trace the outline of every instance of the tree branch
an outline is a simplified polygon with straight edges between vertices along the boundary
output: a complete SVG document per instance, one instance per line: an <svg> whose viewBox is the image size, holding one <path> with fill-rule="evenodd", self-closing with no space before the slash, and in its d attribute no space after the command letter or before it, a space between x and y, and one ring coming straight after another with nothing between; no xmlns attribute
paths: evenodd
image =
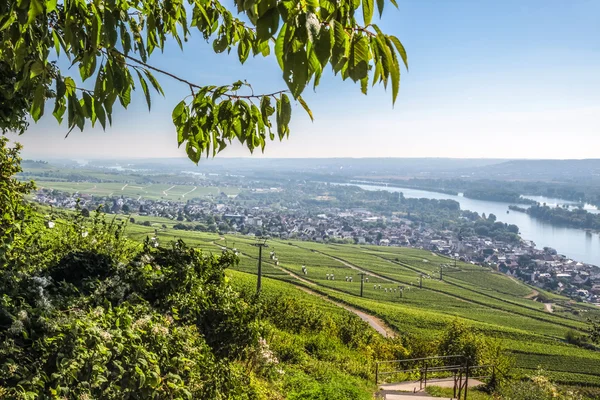
<svg viewBox="0 0 600 400"><path fill-rule="evenodd" d="M146 68L167 76L178 81L187 85L194 94L194 89L202 89L203 87L178 76L173 74L169 72L158 68L146 63L139 59L123 53L113 48L112 51L116 52L125 58L138 64ZM259 99L263 97L275 96L284 93L288 93L290 90L281 90L267 94L257 95L253 94L249 95L241 95L235 94L225 93L222 95L230 99L250 99L254 98ZM214 89L209 91L211 94L215 91ZM131 64L127 64L128 66L133 67Z"/></svg>

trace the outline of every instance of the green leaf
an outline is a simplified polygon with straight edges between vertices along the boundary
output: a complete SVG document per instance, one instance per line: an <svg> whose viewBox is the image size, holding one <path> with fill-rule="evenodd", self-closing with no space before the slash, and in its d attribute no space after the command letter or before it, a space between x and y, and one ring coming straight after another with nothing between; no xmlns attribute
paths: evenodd
<svg viewBox="0 0 600 400"><path fill-rule="evenodd" d="M39 61L36 61L31 65L30 70L30 79L32 79L41 74L45 71L45 68L43 63Z"/></svg>
<svg viewBox="0 0 600 400"><path fill-rule="evenodd" d="M289 54L284 64L284 79L295 99L302 93L308 81L308 76L309 64L306 51L302 48L296 52Z"/></svg>
<svg viewBox="0 0 600 400"><path fill-rule="evenodd" d="M60 50L61 48L64 44L61 39L58 35L55 30L52 30L52 34L54 43L55 50L57 54L57 56L60 56Z"/></svg>
<svg viewBox="0 0 600 400"><path fill-rule="evenodd" d="M94 108L94 103L92 98L89 93L85 92L84 92L82 96L84 113L84 116L91 119L92 124L92 128L94 126L97 118Z"/></svg>
<svg viewBox="0 0 600 400"><path fill-rule="evenodd" d="M309 10L312 11L316 11L319 6L319 0L305 0Z"/></svg>
<svg viewBox="0 0 600 400"><path fill-rule="evenodd" d="M147 83L140 72L136 68L135 70L138 76L139 81L142 87L145 97L148 106L149 112L151 109L151 98L148 87Z"/></svg>
<svg viewBox="0 0 600 400"><path fill-rule="evenodd" d="M114 47L117 40L117 36L116 23L115 18L111 12L107 7L104 13L104 27L105 39L107 47Z"/></svg>
<svg viewBox="0 0 600 400"><path fill-rule="evenodd" d="M66 94L69 96L75 93L76 87L75 83L73 79L69 77L64 78L64 82L66 90Z"/></svg>
<svg viewBox="0 0 600 400"><path fill-rule="evenodd" d="M221 53L227 49L228 45L227 36L223 35L215 39L213 43L213 48L216 53Z"/></svg>
<svg viewBox="0 0 600 400"><path fill-rule="evenodd" d="M96 113L98 119L104 131L106 128L106 114L104 108L102 104L98 99L94 99L94 109Z"/></svg>
<svg viewBox="0 0 600 400"><path fill-rule="evenodd" d="M349 40L347 35L342 25L338 22L334 20L334 43L333 47L332 52L331 62L335 72L339 72L342 68L346 61L345 56L347 52Z"/></svg>
<svg viewBox="0 0 600 400"><path fill-rule="evenodd" d="M17 18L17 14L15 13L10 13L10 15L6 20L0 27L0 31L3 31L13 24Z"/></svg>
<svg viewBox="0 0 600 400"><path fill-rule="evenodd" d="M57 0L47 0L46 3L46 13L50 13L57 10Z"/></svg>
<svg viewBox="0 0 600 400"><path fill-rule="evenodd" d="M398 38L394 36L388 36L387 38L393 43L401 57L408 72L409 67L408 66L408 62L406 50Z"/></svg>
<svg viewBox="0 0 600 400"><path fill-rule="evenodd" d="M85 57L83 61L83 62L80 63L80 67L79 68L82 81L84 81L93 75L96 69L96 59L95 55L90 57Z"/></svg>
<svg viewBox="0 0 600 400"><path fill-rule="evenodd" d="M30 0L29 5L28 25L29 24L31 24L36 18L36 17L44 12L44 4L43 0Z"/></svg>
<svg viewBox="0 0 600 400"><path fill-rule="evenodd" d="M267 96L263 96L261 99L260 107L263 120L267 126L270 126L269 118L275 111L276 110L272 107L270 98Z"/></svg>
<svg viewBox="0 0 600 400"><path fill-rule="evenodd" d="M55 107L53 113L53 115L60 125L62 123L63 117L66 110L65 102L64 99L59 101L57 100L55 103Z"/></svg>
<svg viewBox="0 0 600 400"><path fill-rule="evenodd" d="M184 100L183 100L177 104L172 113L172 118L174 123L177 123L184 112L186 108L186 104Z"/></svg>
<svg viewBox="0 0 600 400"><path fill-rule="evenodd" d="M333 30L329 29L322 28L320 31L314 44L314 51L322 67L326 65L331 55L333 39Z"/></svg>
<svg viewBox="0 0 600 400"><path fill-rule="evenodd" d="M148 69L144 69L144 72L146 76L155 90L159 93L164 96L164 92L162 88L157 80L151 73Z"/></svg>
<svg viewBox="0 0 600 400"><path fill-rule="evenodd" d="M377 5L380 18L382 17L383 10L384 8L385 0L377 0Z"/></svg>
<svg viewBox="0 0 600 400"><path fill-rule="evenodd" d="M284 92L282 95L281 93L281 114L282 122L284 125L288 125L291 119L291 105L290 101L288 97Z"/></svg>
<svg viewBox="0 0 600 400"><path fill-rule="evenodd" d="M127 108L130 103L131 99L131 86L127 86L118 96L121 104L124 108Z"/></svg>
<svg viewBox="0 0 600 400"><path fill-rule="evenodd" d="M366 95L368 90L368 76L366 76L360 80L361 86L361 92Z"/></svg>
<svg viewBox="0 0 600 400"><path fill-rule="evenodd" d="M382 70L381 63L379 60L376 60L375 63L375 69L373 77L372 85L374 86L381 78L381 74Z"/></svg>
<svg viewBox="0 0 600 400"><path fill-rule="evenodd" d="M291 117L291 105L288 97L286 94L282 94L280 98L277 101L277 114L276 118L278 135L281 141L286 135L289 135L289 124Z"/></svg>
<svg viewBox="0 0 600 400"><path fill-rule="evenodd" d="M392 56L392 59L390 63L390 74L392 82L392 91L393 103L394 105L399 91L400 77L400 68L398 60L396 56L395 52L393 52L392 45L388 39L387 45L388 44L390 48L390 52Z"/></svg>
<svg viewBox="0 0 600 400"><path fill-rule="evenodd" d="M392 60L392 54L389 47L387 46L385 42L381 39L382 35L378 35L375 39L375 43L377 47L377 51L381 58L381 74L384 85L387 89L387 80L390 72Z"/></svg>
<svg viewBox="0 0 600 400"><path fill-rule="evenodd" d="M250 53L251 45L247 40L244 39L239 41L238 46L238 55L239 61L243 64L247 59Z"/></svg>
<svg viewBox="0 0 600 400"><path fill-rule="evenodd" d="M298 100L301 105L307 113L312 121L314 122L314 120L312 112L305 101L304 100L301 96L298 96Z"/></svg>
<svg viewBox="0 0 600 400"><path fill-rule="evenodd" d="M284 70L284 45L286 34L288 26L285 22L280 31L276 40L275 47L275 54L278 62L281 69Z"/></svg>
<svg viewBox="0 0 600 400"><path fill-rule="evenodd" d="M367 39L363 36L355 34L350 47L350 52L348 66L348 74L351 79L356 82L368 76L369 51L368 50Z"/></svg>
<svg viewBox="0 0 600 400"><path fill-rule="evenodd" d="M277 0L261 0L257 2L257 8L258 16L261 17L267 13L270 10L276 7L277 5Z"/></svg>
<svg viewBox="0 0 600 400"><path fill-rule="evenodd" d="M62 99L65 95L66 91L66 86L61 76L56 77L56 99L58 100Z"/></svg>
<svg viewBox="0 0 600 400"><path fill-rule="evenodd" d="M30 111L30 113L34 121L37 122L43 114L44 109L45 95L44 97L46 88L43 84L39 84L36 88L33 100Z"/></svg>
<svg viewBox="0 0 600 400"><path fill-rule="evenodd" d="M262 16L257 20L256 28L257 36L258 41L267 41L276 34L279 26L280 19L280 15L276 7L270 9Z"/></svg>
<svg viewBox="0 0 600 400"><path fill-rule="evenodd" d="M372 20L374 9L374 5L373 0L362 0L363 16L364 21L364 25L366 26L370 24Z"/></svg>

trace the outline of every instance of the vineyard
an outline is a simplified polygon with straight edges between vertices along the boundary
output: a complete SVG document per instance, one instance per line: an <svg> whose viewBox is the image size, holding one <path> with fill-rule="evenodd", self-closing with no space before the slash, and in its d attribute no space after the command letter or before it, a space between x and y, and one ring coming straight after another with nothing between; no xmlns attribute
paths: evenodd
<svg viewBox="0 0 600 400"><path fill-rule="evenodd" d="M519 369L531 371L541 367L557 382L575 385L600 386L600 353L570 345L564 341L567 331L586 332L588 317L600 317L600 310L590 305L569 303L567 299L552 294L551 300L565 305L558 314L545 311L543 304L527 298L533 289L522 283L488 268L453 261L427 251L406 248L323 244L289 240L284 241L272 239L263 253L262 276L279 281L278 288L298 293L294 286L305 286L326 295L331 299L364 311L383 320L401 336L435 338L446 325L458 317L474 329L490 337L498 338L513 355ZM129 236L137 239L156 235L160 241L170 241L179 238L205 251L217 254L226 249L238 252L240 265L230 275L233 281L240 280L247 286L255 283L257 267L258 251L255 238L235 235L223 236L206 233L172 230L172 221L154 219L152 227L129 224ZM361 273L366 274L361 297ZM325 309L332 310L334 306L328 303ZM303 292L303 298L311 297Z"/></svg>
<svg viewBox="0 0 600 400"><path fill-rule="evenodd" d="M156 200L160 199L174 201L186 201L190 199L211 196L215 197L223 193L227 195L234 195L238 193L238 189L230 187L202 186L159 184L141 184L135 183L129 184L122 182L99 183L83 182L70 182L37 180L36 182L38 189L51 189L73 194L101 196L124 196L132 198L140 198Z"/></svg>

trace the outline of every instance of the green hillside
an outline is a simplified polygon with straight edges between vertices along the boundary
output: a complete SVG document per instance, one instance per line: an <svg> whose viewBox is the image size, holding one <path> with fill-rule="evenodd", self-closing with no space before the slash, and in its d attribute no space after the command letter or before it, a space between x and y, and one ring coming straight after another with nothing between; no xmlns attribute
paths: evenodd
<svg viewBox="0 0 600 400"><path fill-rule="evenodd" d="M487 336L498 338L515 357L517 366L527 372L542 367L556 381L564 384L600 386L600 353L565 343L565 336L569 330L585 333L587 327L586 318L600 316L600 310L588 305L572 304L556 314L546 311L543 304L526 298L534 290L522 283L490 269L460 262L455 267L453 261L430 252L408 248L321 244L309 242L268 240L269 247L263 255L263 275L279 280L291 291L294 285L308 286L328 295L332 299L348 304L381 318L401 336L416 336L422 338L435 338L448 323L458 317ZM188 244L219 254L223 248L236 249L240 257L239 272L256 274L258 249L252 245L257 239L243 236L222 236L205 233L179 231L168 228L157 233L160 240L184 239ZM149 234L154 235L154 229L167 221L155 220L155 227L132 225L128 226L129 235L139 239ZM360 271L370 274L360 298ZM274 251L279 263L278 267L270 258L270 251ZM441 264L447 265L443 269L443 281L438 278ZM309 272L304 276L302 269L303 264ZM345 281L347 276L353 276L353 282ZM334 274L334 280L327 279L327 274ZM567 302L556 295L555 301ZM398 287L404 287L402 298ZM422 288L418 287L422 276Z"/></svg>
<svg viewBox="0 0 600 400"><path fill-rule="evenodd" d="M199 198L210 196L217 196L223 193L230 195L234 195L239 193L239 189L228 187L204 186L161 184L145 184L118 182L105 182L101 183L83 182L57 181L36 180L36 184L39 189L50 189L57 190L69 193L75 193L83 195L106 196L124 196L134 198L142 198L156 200L161 199L175 201L186 201L190 199Z"/></svg>

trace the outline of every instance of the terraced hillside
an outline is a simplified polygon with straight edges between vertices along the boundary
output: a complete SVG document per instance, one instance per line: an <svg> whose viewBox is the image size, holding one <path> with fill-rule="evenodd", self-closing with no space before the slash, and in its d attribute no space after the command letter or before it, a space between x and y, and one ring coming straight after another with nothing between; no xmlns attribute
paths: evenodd
<svg viewBox="0 0 600 400"><path fill-rule="evenodd" d="M233 195L239 193L238 188L227 187L205 186L180 185L162 184L145 184L117 182L105 182L101 183L52 181L36 180L36 184L39 189L43 188L57 190L69 193L74 193L101 196L124 196L132 198L142 198L156 200L161 199L175 201L186 201L190 199L211 196L217 196L223 193L229 195Z"/></svg>
<svg viewBox="0 0 600 400"><path fill-rule="evenodd" d="M588 317L600 317L600 309L584 304L571 304L559 296L553 296L554 301L561 301L560 312L550 313L543 304L530 299L533 289L518 281L487 268L461 263L454 265L453 261L427 251L406 248L324 244L296 241L269 240L263 256L263 275L280 281L284 284L310 287L338 302L345 303L380 318L400 335L414 335L424 338L435 338L443 327L457 317L466 321L475 329L501 340L514 355L518 367L529 371L543 367L549 376L561 383L600 386L600 352L580 348L566 343L564 339L568 331L586 332ZM206 251L219 252L226 248L238 251L240 258L239 271L256 274L258 251L255 238L240 236L222 236L204 233L172 230L172 221L155 220L155 227L132 225L128 227L130 236L140 239L151 234L165 222L167 230L159 229L159 240L166 241L179 238ZM361 298L361 272L366 275Z"/></svg>

